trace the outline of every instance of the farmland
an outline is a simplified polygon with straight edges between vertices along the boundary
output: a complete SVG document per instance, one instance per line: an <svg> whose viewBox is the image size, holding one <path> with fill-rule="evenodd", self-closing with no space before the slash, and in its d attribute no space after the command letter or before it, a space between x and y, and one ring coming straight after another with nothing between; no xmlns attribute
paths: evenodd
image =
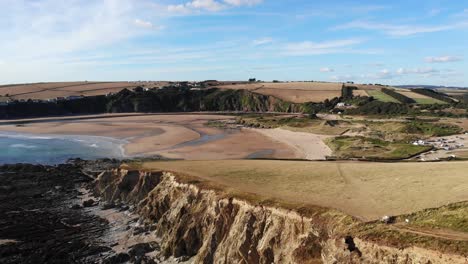
<svg viewBox="0 0 468 264"><path fill-rule="evenodd" d="M139 85L138 83L130 82L57 82L55 83L34 83L30 84L4 85L0 86L0 96L4 96L8 95L9 98L18 100L23 99L50 99L58 97L77 96L85 96L104 95L108 93L115 93L127 88L133 88Z"/></svg>
<svg viewBox="0 0 468 264"><path fill-rule="evenodd" d="M385 102L399 103L399 101L392 97L378 90L367 90L368 95L374 97L375 99L380 101Z"/></svg>
<svg viewBox="0 0 468 264"><path fill-rule="evenodd" d="M399 93L412 99L416 101L417 104L446 104L446 102L441 101L434 98L429 97L424 95L409 91L410 90L402 90L398 89L400 90L395 90Z"/></svg>
<svg viewBox="0 0 468 264"><path fill-rule="evenodd" d="M305 82L290 82L286 83L253 83L229 85L222 85L218 87L224 89L249 90L257 93L274 96L284 100L296 103L313 102L321 102L327 99L331 99L341 96L342 83Z"/></svg>

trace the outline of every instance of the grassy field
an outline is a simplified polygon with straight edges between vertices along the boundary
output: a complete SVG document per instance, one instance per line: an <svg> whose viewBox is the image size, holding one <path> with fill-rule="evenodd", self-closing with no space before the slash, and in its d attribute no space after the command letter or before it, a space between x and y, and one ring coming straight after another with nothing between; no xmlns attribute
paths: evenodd
<svg viewBox="0 0 468 264"><path fill-rule="evenodd" d="M132 166L145 169L170 171L191 176L185 179L195 183L202 187L218 189L227 196L233 196L242 198L247 197L257 203L279 203L289 205L294 208L298 208L306 206L318 206L338 209L348 214L364 220L374 220L386 215L400 215L457 202L468 200L468 183L466 176L467 162L411 163L377 163L355 162L311 162L258 160L254 161L244 160L228 160L224 161L163 161L134 164Z"/></svg>
<svg viewBox="0 0 468 264"><path fill-rule="evenodd" d="M417 104L447 104L447 103L424 95L413 92L409 90L400 89L396 89L396 93L397 92L416 101Z"/></svg>
<svg viewBox="0 0 468 264"><path fill-rule="evenodd" d="M392 97L378 90L367 90L368 95L374 97L375 99L383 102L387 102L400 103L399 101Z"/></svg>
<svg viewBox="0 0 468 264"><path fill-rule="evenodd" d="M328 140L327 143L334 152L334 155L341 158L371 158L395 160L396 159L404 159L409 158L422 152L429 151L432 147L424 146L415 146L411 144L400 142L389 142L374 138L356 137L336 137Z"/></svg>
<svg viewBox="0 0 468 264"><path fill-rule="evenodd" d="M300 116L265 116L260 115L258 116L247 116L239 118L238 121L241 124L252 127L261 128L282 128L296 132L305 132L324 135L339 135L345 132L349 129L349 123L345 121L332 121L317 119L311 119L306 116L298 117Z"/></svg>
<svg viewBox="0 0 468 264"><path fill-rule="evenodd" d="M463 130L462 128L456 125L442 123L428 122L424 122L414 121L406 124L406 125L401 132L405 133L414 134L418 134L424 136L431 136L429 137L436 136L436 137L447 136L457 134L462 132Z"/></svg>

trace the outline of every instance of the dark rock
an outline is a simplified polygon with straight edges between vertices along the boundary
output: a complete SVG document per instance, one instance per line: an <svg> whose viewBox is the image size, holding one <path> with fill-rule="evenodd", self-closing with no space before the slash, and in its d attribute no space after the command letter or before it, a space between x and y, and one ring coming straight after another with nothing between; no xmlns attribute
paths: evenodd
<svg viewBox="0 0 468 264"><path fill-rule="evenodd" d="M130 207L127 205L122 205L119 210L120 211L125 211L129 210Z"/></svg>
<svg viewBox="0 0 468 264"><path fill-rule="evenodd" d="M147 243L142 243L132 246L128 253L132 257L139 257L143 256L147 253L157 250L160 250L160 246L155 242L151 242Z"/></svg>
<svg viewBox="0 0 468 264"><path fill-rule="evenodd" d="M83 207L91 207L96 205L96 203L94 199L90 199L83 202Z"/></svg>
<svg viewBox="0 0 468 264"><path fill-rule="evenodd" d="M79 205L77 204L73 204L75 205L70 206L70 209L77 210L83 208Z"/></svg>
<svg viewBox="0 0 468 264"><path fill-rule="evenodd" d="M130 255L126 253L121 253L113 255L112 255L104 259L102 263L105 264L115 264L128 262L130 259Z"/></svg>
<svg viewBox="0 0 468 264"><path fill-rule="evenodd" d="M81 207L73 197L74 193L68 193L63 190L75 189L89 183L92 179L82 173L78 167L70 165L48 166L39 166L23 164L0 166L0 183L10 189L22 190L11 192L0 192L0 238L6 238L18 241L19 242L0 245L0 263L99 263L102 259L102 255L112 249L103 245L102 238L109 228L107 221L91 214L87 214L80 210L75 210ZM59 189L54 186L61 186Z"/></svg>
<svg viewBox="0 0 468 264"><path fill-rule="evenodd" d="M107 203L104 203L101 207L102 210L106 210L110 209L115 208L115 204L113 203L105 202Z"/></svg>

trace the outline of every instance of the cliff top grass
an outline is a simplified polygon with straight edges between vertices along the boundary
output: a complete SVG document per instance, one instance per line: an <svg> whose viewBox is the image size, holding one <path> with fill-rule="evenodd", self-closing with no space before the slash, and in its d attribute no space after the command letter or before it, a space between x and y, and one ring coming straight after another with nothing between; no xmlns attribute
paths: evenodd
<svg viewBox="0 0 468 264"><path fill-rule="evenodd" d="M468 251L468 231L467 227L468 211L468 202L456 202L468 200L468 184L464 171L468 162L410 163L329 162L269 161L229 160L231 161L162 161L134 163L126 166L141 169L173 172L179 181L196 185L203 189L211 189L225 197L233 197L256 204L291 209L334 227L336 232L379 244L398 248L417 247L425 248L445 253L464 254ZM384 215L399 215L394 224L388 225L376 220ZM353 216L365 221L358 221L346 215ZM408 224L405 219L411 219Z"/></svg>
<svg viewBox="0 0 468 264"><path fill-rule="evenodd" d="M407 214L429 208L439 207L448 204L468 200L468 181L466 181L466 170L468 162L410 163L330 162L322 162L255 160L226 160L222 161L164 161L146 162L131 165L143 169L164 171L193 176L196 184L215 188L235 197L244 195L254 197L259 201L266 201L270 200L301 207L311 206L337 209L347 214L358 218L364 221L370 221L378 219L385 215L398 215Z"/></svg>

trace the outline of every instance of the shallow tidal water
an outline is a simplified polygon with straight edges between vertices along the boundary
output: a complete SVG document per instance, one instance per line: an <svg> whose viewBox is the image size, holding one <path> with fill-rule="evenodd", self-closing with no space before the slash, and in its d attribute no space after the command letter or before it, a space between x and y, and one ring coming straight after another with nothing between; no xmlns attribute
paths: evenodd
<svg viewBox="0 0 468 264"><path fill-rule="evenodd" d="M71 158L93 159L104 158L123 158L124 154L122 146L125 142L111 138L88 136L40 135L27 134L10 132L0 132L0 164L26 163L37 164L45 164L50 165L62 163Z"/></svg>

